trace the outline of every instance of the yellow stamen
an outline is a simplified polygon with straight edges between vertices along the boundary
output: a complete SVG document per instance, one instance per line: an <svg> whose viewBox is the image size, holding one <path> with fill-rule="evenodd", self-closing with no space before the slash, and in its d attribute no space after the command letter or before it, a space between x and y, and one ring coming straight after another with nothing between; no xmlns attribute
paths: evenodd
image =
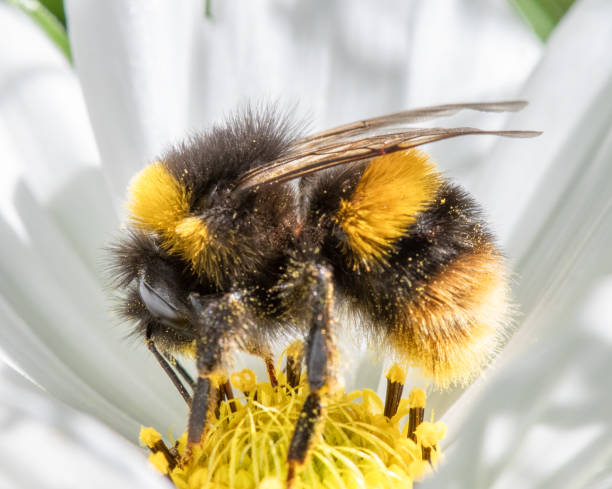
<svg viewBox="0 0 612 489"><path fill-rule="evenodd" d="M151 449L154 449L155 445L161 440L161 436L155 429L148 427L141 427L139 438L142 444L146 446Z"/></svg>
<svg viewBox="0 0 612 489"><path fill-rule="evenodd" d="M150 463L160 472L163 474L168 474L169 468L169 464L166 458L162 452L158 452L156 453L151 453L148 458Z"/></svg>
<svg viewBox="0 0 612 489"><path fill-rule="evenodd" d="M387 373L386 377L390 382L394 382L399 383L404 385L406 377L406 372L398 363L394 363Z"/></svg>
<svg viewBox="0 0 612 489"><path fill-rule="evenodd" d="M253 371L247 369L241 370L243 371L233 373L231 376L231 382L234 387L244 393L248 393L253 391L256 385L256 377Z"/></svg>
<svg viewBox="0 0 612 489"><path fill-rule="evenodd" d="M233 400L238 408L233 412L227 402L221 402L218 419L212 418L200 445L192 447L191 458L171 469L156 457L154 462L161 472L165 469L176 486L181 489L226 488L265 489L280 489L285 487L287 472L286 460L289 442L303 403L309 392L305 379L295 389L287 387L285 374L277 369L278 387L274 388L267 382L257 383L254 372L244 370L231 375L233 386L249 395ZM309 456L297 476L294 489L351 488L409 488L414 481L424 476L439 459L438 442L444 436L445 428L441 423L423 423L417 428L414 441L406 436L407 428L400 425L400 418L406 418L408 399L403 399L398 413L391 421L383 414L383 403L373 391L365 389L349 393L339 392L326 403L327 417ZM184 433L174 446L180 460L185 454L187 437ZM424 408L424 392L415 389L409 398L418 400ZM148 430L144 432L142 439L155 439ZM425 451L431 462L424 458Z"/></svg>
<svg viewBox="0 0 612 489"><path fill-rule="evenodd" d="M423 390L418 388L414 388L410 393L409 398L409 403L411 408L424 408L426 403L426 395Z"/></svg>
<svg viewBox="0 0 612 489"><path fill-rule="evenodd" d="M441 439L443 439L446 433L446 426L440 422L434 423L425 421L416 427L416 435L423 447L435 447Z"/></svg>

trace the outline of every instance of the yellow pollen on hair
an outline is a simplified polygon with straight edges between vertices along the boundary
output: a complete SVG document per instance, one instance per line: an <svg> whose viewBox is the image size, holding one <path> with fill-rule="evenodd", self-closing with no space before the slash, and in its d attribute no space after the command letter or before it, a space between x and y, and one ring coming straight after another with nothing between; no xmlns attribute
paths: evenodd
<svg viewBox="0 0 612 489"><path fill-rule="evenodd" d="M138 227L145 230L162 234L166 237L174 236L176 225L189 214L189 194L186 188L170 174L161 162L154 162L146 167L134 177L129 189L129 198L127 207L131 215L131 221Z"/></svg>
<svg viewBox="0 0 612 489"><path fill-rule="evenodd" d="M392 250L395 242L404 235L407 229L415 222L417 214L425 209L434 199L441 182L440 176L433 163L425 153L415 150L409 150L403 152L380 156L369 163L350 198L341 200L337 220L347 237L349 251L355 263L364 262L368 264L385 261Z"/></svg>
<svg viewBox="0 0 612 489"><path fill-rule="evenodd" d="M212 239L211 235L203 219L190 215L190 191L167 170L163 163L155 162L143 169L133 180L130 186L129 193L130 197L127 205L132 223L137 227L160 235L166 248L179 254L191 262L194 269L199 269L205 261L203 257L208 253Z"/></svg>
<svg viewBox="0 0 612 489"><path fill-rule="evenodd" d="M172 248L178 251L184 256L192 261L194 268L197 268L198 260L201 255L211 243L211 236L203 220L196 217L191 216L183 219L177 224L174 230L173 238L169 240Z"/></svg>

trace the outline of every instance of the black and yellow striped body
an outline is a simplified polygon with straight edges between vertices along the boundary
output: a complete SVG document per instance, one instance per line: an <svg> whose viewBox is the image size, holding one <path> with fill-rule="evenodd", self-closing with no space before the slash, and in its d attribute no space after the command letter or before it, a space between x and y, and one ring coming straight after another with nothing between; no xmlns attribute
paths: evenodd
<svg viewBox="0 0 612 489"><path fill-rule="evenodd" d="M128 206L131 213L130 231L115 248L115 276L128 293L122 307L123 315L140 322L139 331L152 330L153 337L170 350L193 351L194 332L187 323L183 328L161 324L146 306L136 284L142 275L153 288L161 287L169 293L168 300L188 310L188 296L193 293L210 300L240 290L252 327L239 331L240 343L252 351L265 350L267 340L289 337L306 328L303 317L311 303L301 270L315 262L330 268L337 298L362 319L358 324L368 329L367 338L377 338L377 346L389 347L403 364L419 366L440 385L469 381L490 358L509 315L505 265L476 203L462 190L444 179L424 152L409 150L322 172L295 188L289 183L232 193L232 183L245 171L281 155L291 141L284 130L268 120L256 121L246 118L235 127L214 129L205 139L197 139L180 146L143 170L133 181Z"/></svg>
<svg viewBox="0 0 612 489"><path fill-rule="evenodd" d="M340 297L361 320L361 324L369 330L366 337L379 339L381 345L391 351L403 365L420 367L441 386L470 381L492 357L508 318L507 276L504 262L474 200L458 187L443 180L422 153L410 151L375 159L360 171L338 170L321 176L311 189L309 220L312 226L324 227L321 254L333 266L335 283ZM384 175L380 184L372 176L377 165L394 167L394 185L402 187L404 179L414 179L416 174L429 179L427 191L412 197L412 203L401 208L394 200L406 202L410 186L406 192L388 191ZM361 197L359 187L369 177L369 193L378 199L376 206L387 206L380 212L363 213L361 219L370 222L355 223L359 216L350 215L351 226L346 225L346 209L354 199ZM391 212L405 213L401 233L394 234L389 222L402 222L402 216L391 216ZM381 247L352 246L356 243L384 243ZM382 239L393 233L392 239ZM357 239L350 234L361 234ZM371 249L379 250L376 256Z"/></svg>
<svg viewBox="0 0 612 489"><path fill-rule="evenodd" d="M190 405L189 443L197 443L212 405L221 394L234 351L243 350L270 359L273 346L281 348L297 336L305 339L303 360L311 391L289 449L291 474L303 463L334 383L337 358L333 312L337 303L359 318L351 327L360 328L373 347L387 349L403 367L418 366L441 387L473 380L494 353L508 318L507 277L503 259L474 201L461 189L445 180L425 153L412 149L385 154L359 162L359 147L352 161L338 168L322 169L299 181L246 186L239 183L247 173L263 179L257 169L301 151L318 161L328 153L318 151L311 139L294 140L290 124L279 122L273 113L247 114L177 147L144 169L132 182L128 204L130 216L123 238L112 248L114 262L111 270L118 288L123 291L120 310L124 317L137 323L137 330L175 384L182 387L163 357L177 352L195 356L198 373L191 402L184 388L179 389Z"/></svg>

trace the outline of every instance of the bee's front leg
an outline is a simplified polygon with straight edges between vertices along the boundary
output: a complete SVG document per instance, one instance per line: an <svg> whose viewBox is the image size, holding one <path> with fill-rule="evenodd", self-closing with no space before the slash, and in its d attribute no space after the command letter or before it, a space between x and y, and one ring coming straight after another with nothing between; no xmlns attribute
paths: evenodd
<svg viewBox="0 0 612 489"><path fill-rule="evenodd" d="M332 372L333 360L336 354L332 329L333 286L331 278L331 273L326 267L319 265L313 265L311 269L313 310L312 321L306 343L306 361L307 375L310 391L303 405L294 430L288 452L288 469L287 488L293 487L298 470L304 463L318 431L321 427L325 414L326 398L330 392L330 383L333 377Z"/></svg>
<svg viewBox="0 0 612 489"><path fill-rule="evenodd" d="M195 312L194 317L197 332L196 343L196 365L198 373L190 409L187 431L187 438L188 458L191 447L200 443L205 429L208 414L216 409L220 400L220 395L224 382L227 377L223 367L244 321L244 307L241 302L239 294L227 294L219 298L204 301L199 295L193 293L190 297L191 306Z"/></svg>
<svg viewBox="0 0 612 489"><path fill-rule="evenodd" d="M188 448L200 443L205 426L205 424L209 410L217 406L218 398L218 388L214 386L210 376L199 376L196 382L193 399L190 410L187 431L188 435L187 442Z"/></svg>

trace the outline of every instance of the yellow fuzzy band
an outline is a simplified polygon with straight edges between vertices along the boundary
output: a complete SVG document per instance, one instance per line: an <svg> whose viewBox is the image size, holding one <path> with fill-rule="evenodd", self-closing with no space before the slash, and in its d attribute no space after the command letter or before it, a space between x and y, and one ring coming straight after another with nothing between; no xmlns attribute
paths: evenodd
<svg viewBox="0 0 612 489"><path fill-rule="evenodd" d="M200 269L203 262L204 255L209 251L212 240L209 232L203 220L194 216L184 218L178 223L174 229L174 234L170 240L170 243L173 250L179 252L182 256L191 261L194 269Z"/></svg>
<svg viewBox="0 0 612 489"><path fill-rule="evenodd" d="M194 269L210 268L210 262L214 261L215 250L211 247L212 239L209 231L204 221L197 217L190 215L190 193L185 186L170 174L162 162L155 162L143 169L133 180L129 190L130 196L128 208L131 214L131 221L137 227L160 235L166 248L180 255L192 264Z"/></svg>
<svg viewBox="0 0 612 489"><path fill-rule="evenodd" d="M439 387L447 388L454 384L465 385L475 378L488 363L496 349L510 316L509 294L506 267L503 259L491 244L485 244L458 257L437 274L430 277L421 294L406 305L403 317L395 327L390 339L392 345L410 365L420 367L425 375L432 378ZM420 338L418 342L411 339Z"/></svg>
<svg viewBox="0 0 612 489"><path fill-rule="evenodd" d="M161 162L154 162L143 169L133 180L130 186L129 193L128 209L133 223L140 228L159 233L167 237L175 236L175 228L180 221L189 215L189 194L185 187L172 176Z"/></svg>
<svg viewBox="0 0 612 489"><path fill-rule="evenodd" d="M404 235L408 227L414 223L417 214L426 208L433 200L441 182L440 177L434 165L425 153L415 150L408 151L381 156L372 160L365 170L350 199L341 201L337 220L347 237L349 250L355 263L363 263L367 266L384 261L391 252L396 241Z"/></svg>

